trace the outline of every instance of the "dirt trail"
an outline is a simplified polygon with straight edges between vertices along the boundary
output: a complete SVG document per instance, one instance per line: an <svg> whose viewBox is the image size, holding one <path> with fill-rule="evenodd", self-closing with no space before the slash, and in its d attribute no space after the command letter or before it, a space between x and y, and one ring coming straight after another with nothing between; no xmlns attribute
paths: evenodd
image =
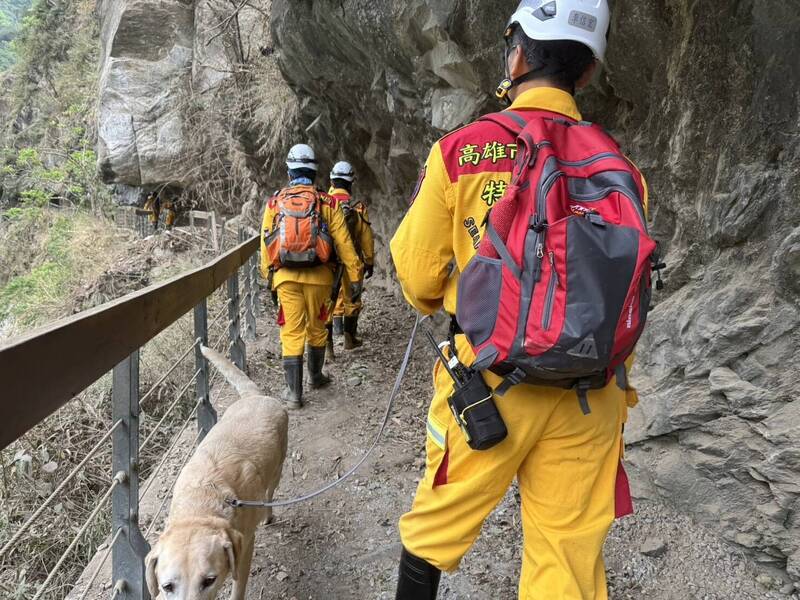
<svg viewBox="0 0 800 600"><path fill-rule="evenodd" d="M393 600L400 544L396 520L410 505L424 462L425 417L431 393L430 371L434 354L419 340L387 432L379 448L353 478L318 499L291 507L276 509L274 522L259 529L248 598L283 600ZM410 311L391 294L370 289L363 321L364 348L346 354L338 343L337 362L327 368L335 382L326 390L306 393L306 408L290 415L289 450L277 499L284 499L307 493L338 477L360 458L371 444L381 419L414 319ZM799 595L765 590L756 581L757 569L707 530L666 506L640 502L635 516L616 522L605 546L611 600L736 600L800 599ZM515 600L522 542L518 497L513 487L484 525L481 536L456 573L442 577L441 600ZM270 309L258 321L259 338L247 345L250 374L267 394L278 395L284 383L279 357L278 331ZM195 434L192 427L143 502L141 512L144 529L150 525L151 517L167 496ZM229 385L219 382L211 394L220 413L236 399ZM88 598L94 600L108 597L111 584L108 564ZM660 556L646 556L640 551L655 540L664 541ZM165 524L163 513L148 540L153 543Z"/></svg>
<svg viewBox="0 0 800 600"><path fill-rule="evenodd" d="M249 597L303 600L392 600L400 545L396 520L409 507L423 467L426 410L430 400L432 353L419 341L387 434L376 453L351 480L320 498L304 504L276 510L275 522L260 529ZM365 348L345 354L338 345L337 362L328 368L335 380L329 389L307 393L305 409L290 416L290 448L278 497L285 498L308 492L340 475L369 447L382 415L414 318L394 295L370 290L362 322ZM704 529L665 506L639 503L636 515L615 524L606 547L612 599L745 599L788 598L783 594L767 591L755 582L755 568ZM443 578L440 599L514 600L520 563L521 530L517 497L512 489L485 525L479 541L465 559L459 572ZM283 382L277 354L277 330L269 313L259 323L259 339L247 349L251 375L267 393L278 394ZM640 553L641 546L650 538L662 538L667 546L663 555L652 558Z"/></svg>

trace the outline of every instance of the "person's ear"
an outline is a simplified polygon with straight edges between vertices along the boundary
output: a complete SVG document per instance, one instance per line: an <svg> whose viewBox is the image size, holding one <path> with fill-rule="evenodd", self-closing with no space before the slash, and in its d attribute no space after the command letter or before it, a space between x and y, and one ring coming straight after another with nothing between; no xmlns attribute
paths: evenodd
<svg viewBox="0 0 800 600"><path fill-rule="evenodd" d="M514 80L526 74L531 70L525 57L522 47L523 46L517 45L511 52L508 59L509 63L509 70L510 78Z"/></svg>
<svg viewBox="0 0 800 600"><path fill-rule="evenodd" d="M586 69L579 79L577 81L575 85L576 89L579 90L584 88L590 84L598 68L598 63L595 59Z"/></svg>

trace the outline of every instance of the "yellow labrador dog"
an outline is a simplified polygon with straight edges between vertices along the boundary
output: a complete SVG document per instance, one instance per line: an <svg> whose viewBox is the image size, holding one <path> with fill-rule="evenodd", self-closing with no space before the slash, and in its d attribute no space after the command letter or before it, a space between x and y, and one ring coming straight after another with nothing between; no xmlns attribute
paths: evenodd
<svg viewBox="0 0 800 600"><path fill-rule="evenodd" d="M177 479L166 530L146 558L146 577L151 596L156 599L159 594L166 600L210 600L216 598L229 574L234 582L231 600L244 600L253 553L256 528L261 521L272 516L271 509L233 508L226 501L232 499L271 499L279 482L287 447L288 415L280 402L264 395L248 377L217 352L203 347L202 352L237 390L241 398L230 407L201 443Z"/></svg>

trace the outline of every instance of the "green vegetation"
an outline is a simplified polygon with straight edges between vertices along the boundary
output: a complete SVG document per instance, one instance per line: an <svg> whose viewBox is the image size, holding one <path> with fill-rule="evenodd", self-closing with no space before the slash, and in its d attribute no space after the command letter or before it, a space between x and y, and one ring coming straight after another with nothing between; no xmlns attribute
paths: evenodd
<svg viewBox="0 0 800 600"><path fill-rule="evenodd" d="M48 167L37 149L25 147L15 153L13 149L4 149L0 171L0 176L15 182L19 190L19 198L23 200L51 201L57 204L87 205L94 209L98 204L98 199L103 198L105 192L99 185L95 168L96 158L95 152L89 148L62 152L54 150L47 151L52 166ZM59 161L53 164L53 159Z"/></svg>
<svg viewBox="0 0 800 600"><path fill-rule="evenodd" d="M0 208L11 206L22 200L45 198L58 204L84 205L96 212L101 210L109 195L95 172L95 95L99 55L98 32L93 0L33 0L14 42L17 61L5 77L7 83L0 94L0 112ZM30 3L30 0L11 0L12 4Z"/></svg>
<svg viewBox="0 0 800 600"><path fill-rule="evenodd" d="M93 281L121 258L126 248L120 245L120 235L111 222L86 212L60 211L48 207L47 199L32 192L18 205L0 213L0 327L8 334L25 330L69 315L76 305L81 286Z"/></svg>
<svg viewBox="0 0 800 600"><path fill-rule="evenodd" d="M4 0L0 7L0 72L4 71L16 62L16 55L15 40L22 26L24 16L31 4L31 0Z"/></svg>
<svg viewBox="0 0 800 600"><path fill-rule="evenodd" d="M0 322L12 319L17 324L28 328L40 322L43 314L51 314L51 310L63 307L71 280L74 276L69 244L74 231L75 221L63 215L53 218L46 215L40 201L32 199L25 202L23 206L7 210L4 216L11 221L9 238L19 234L19 229L38 228L47 224L46 234L41 240L41 254L35 266L25 274L12 277L4 287L0 288Z"/></svg>

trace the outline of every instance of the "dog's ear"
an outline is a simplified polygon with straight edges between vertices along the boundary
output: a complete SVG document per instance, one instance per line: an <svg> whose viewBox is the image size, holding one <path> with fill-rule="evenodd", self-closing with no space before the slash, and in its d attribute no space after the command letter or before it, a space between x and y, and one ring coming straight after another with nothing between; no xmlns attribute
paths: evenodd
<svg viewBox="0 0 800 600"><path fill-rule="evenodd" d="M224 542L223 547L227 554L231 576L234 581L236 581L238 577L237 566L241 553L243 542L243 536L239 531L229 528L225 532L228 539Z"/></svg>
<svg viewBox="0 0 800 600"><path fill-rule="evenodd" d="M159 544L156 544L153 548L147 555L145 559L145 572L148 589L151 597L156 598L159 593L159 586L156 574L156 569L158 557L160 550Z"/></svg>

